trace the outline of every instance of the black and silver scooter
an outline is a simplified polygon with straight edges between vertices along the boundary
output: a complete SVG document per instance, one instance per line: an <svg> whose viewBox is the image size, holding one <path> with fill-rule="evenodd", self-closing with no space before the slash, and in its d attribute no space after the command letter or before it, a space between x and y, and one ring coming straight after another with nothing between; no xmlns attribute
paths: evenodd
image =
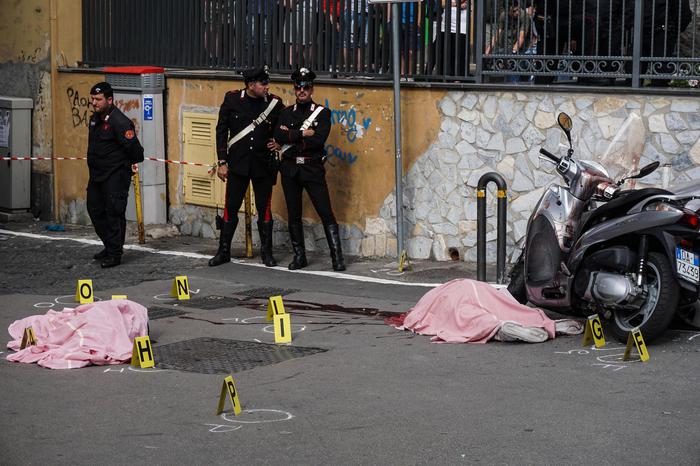
<svg viewBox="0 0 700 466"><path fill-rule="evenodd" d="M567 186L550 186L543 194L529 220L523 251L512 270L508 289L517 300L559 312L584 316L595 312L610 319L612 331L618 340L625 341L630 330L640 328L646 341L651 341L666 330L679 307L697 302L699 293L700 223L700 181L681 188L666 190L654 188L623 190L619 187L628 179L645 177L658 168L658 161L647 165L634 175L615 182L603 166L595 162L574 159L570 133L572 126L571 118L563 113L558 116L559 124L570 140L567 155L561 158L541 148L539 158L552 162Z"/></svg>

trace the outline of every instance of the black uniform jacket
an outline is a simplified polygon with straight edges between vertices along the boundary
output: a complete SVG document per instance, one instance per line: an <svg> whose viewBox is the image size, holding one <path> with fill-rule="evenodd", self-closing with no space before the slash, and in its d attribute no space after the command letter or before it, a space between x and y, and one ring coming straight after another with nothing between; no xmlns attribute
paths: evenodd
<svg viewBox="0 0 700 466"><path fill-rule="evenodd" d="M270 151L267 147L280 113L284 106L280 98L271 94L264 98L252 98L243 90L227 92L220 108L218 121L216 129L217 155L219 160L227 160L230 172L240 175L256 177L272 175L269 164ZM234 137L256 119L260 116L270 103L271 99L276 99L277 103L269 114L267 118L229 149L227 149L228 140Z"/></svg>
<svg viewBox="0 0 700 466"><path fill-rule="evenodd" d="M315 110L318 105L312 101L304 104L294 104L284 109L281 114L274 135L276 141L281 145L290 144L293 145L282 154L283 167L296 164L296 157L305 157L305 165L321 165L325 154L324 146L331 130L331 113L329 109L325 108L318 114L308 129L313 129L315 133L310 137L302 137L301 127L305 121ZM283 174L287 174L287 170L283 169ZM281 129L284 125L288 130Z"/></svg>
<svg viewBox="0 0 700 466"><path fill-rule="evenodd" d="M133 122L116 107L112 107L112 110L103 117L94 112L89 123L89 131L87 159L91 181L102 182L115 172L121 169L128 169L132 164L142 162L144 158L144 150L137 138Z"/></svg>

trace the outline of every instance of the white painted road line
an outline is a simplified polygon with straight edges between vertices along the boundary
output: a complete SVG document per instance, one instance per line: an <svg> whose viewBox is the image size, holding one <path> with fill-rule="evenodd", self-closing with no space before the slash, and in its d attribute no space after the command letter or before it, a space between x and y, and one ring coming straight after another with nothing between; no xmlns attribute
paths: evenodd
<svg viewBox="0 0 700 466"><path fill-rule="evenodd" d="M259 263L252 263L237 259L232 259L231 263L253 267L259 267L292 273L296 273L321 276L341 279L383 284L420 287L437 287L443 283L414 283L371 277L339 273L338 272L305 270L303 269L290 271L285 267L280 266L274 267L267 267L263 264ZM102 246L102 241L84 238L76 238L64 236L58 237L5 230L0 229L0 234L5 234L36 239L57 241L58 240L65 240L88 244ZM187 257L195 259L210 259L210 256L197 253L176 251L161 250L135 245L124 245L124 249L164 255Z"/></svg>

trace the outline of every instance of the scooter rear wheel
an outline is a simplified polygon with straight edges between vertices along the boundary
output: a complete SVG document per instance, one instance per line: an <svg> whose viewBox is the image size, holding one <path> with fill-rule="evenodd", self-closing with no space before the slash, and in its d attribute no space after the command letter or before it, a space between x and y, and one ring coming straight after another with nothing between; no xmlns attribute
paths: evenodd
<svg viewBox="0 0 700 466"><path fill-rule="evenodd" d="M646 343L650 342L661 335L669 327L678 306L679 287L669 263L665 255L658 252L649 252L646 267L646 282L649 294L646 302L638 311L628 312L615 311L611 320L612 331L616 339L621 342L626 342L630 331L635 328L639 327Z"/></svg>

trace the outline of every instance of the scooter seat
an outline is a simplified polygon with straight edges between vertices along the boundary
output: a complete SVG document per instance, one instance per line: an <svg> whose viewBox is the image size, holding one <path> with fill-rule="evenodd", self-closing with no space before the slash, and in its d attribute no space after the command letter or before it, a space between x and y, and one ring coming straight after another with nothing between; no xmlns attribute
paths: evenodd
<svg viewBox="0 0 700 466"><path fill-rule="evenodd" d="M621 216L635 204L648 197L659 195L672 195L672 193L666 190L658 188L646 188L637 190L629 190L621 191L616 198L593 210L585 212L582 216L582 220L579 227L577 235L577 239L582 233L601 221L608 218Z"/></svg>

